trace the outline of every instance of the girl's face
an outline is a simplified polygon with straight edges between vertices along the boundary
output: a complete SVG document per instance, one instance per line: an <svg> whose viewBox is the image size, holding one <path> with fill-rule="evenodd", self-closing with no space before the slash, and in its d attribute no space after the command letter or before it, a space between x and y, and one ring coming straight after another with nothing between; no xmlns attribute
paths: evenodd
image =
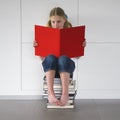
<svg viewBox="0 0 120 120"><path fill-rule="evenodd" d="M51 19L51 27L54 28L62 29L64 26L65 21L66 21L63 17L59 16L55 15L57 16L51 16L50 21Z"/></svg>

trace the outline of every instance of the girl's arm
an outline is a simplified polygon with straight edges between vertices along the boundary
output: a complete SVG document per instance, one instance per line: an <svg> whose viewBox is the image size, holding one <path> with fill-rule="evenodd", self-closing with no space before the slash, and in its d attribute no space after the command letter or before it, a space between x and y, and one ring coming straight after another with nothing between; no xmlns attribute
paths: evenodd
<svg viewBox="0 0 120 120"><path fill-rule="evenodd" d="M83 47L86 47L86 39L82 44ZM82 56L78 56L78 57L75 58L78 59Z"/></svg>
<svg viewBox="0 0 120 120"><path fill-rule="evenodd" d="M33 43L33 47L37 47L38 46L38 42L34 40Z"/></svg>
<svg viewBox="0 0 120 120"><path fill-rule="evenodd" d="M38 46L38 42L37 41L33 41L33 47L37 47ZM39 56L42 61L46 58L45 57Z"/></svg>

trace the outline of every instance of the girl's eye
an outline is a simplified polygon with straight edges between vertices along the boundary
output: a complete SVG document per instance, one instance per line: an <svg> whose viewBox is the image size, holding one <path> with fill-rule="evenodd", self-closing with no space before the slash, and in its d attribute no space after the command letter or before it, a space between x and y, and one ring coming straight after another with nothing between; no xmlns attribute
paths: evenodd
<svg viewBox="0 0 120 120"><path fill-rule="evenodd" d="M52 21L52 23L55 23L55 21Z"/></svg>

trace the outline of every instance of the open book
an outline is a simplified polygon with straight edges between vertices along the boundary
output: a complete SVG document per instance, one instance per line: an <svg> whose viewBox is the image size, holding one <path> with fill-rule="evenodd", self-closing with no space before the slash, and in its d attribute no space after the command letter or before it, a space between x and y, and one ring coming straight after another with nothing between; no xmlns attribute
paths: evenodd
<svg viewBox="0 0 120 120"><path fill-rule="evenodd" d="M53 28L37 25L35 25L35 39L38 43L38 46L35 47L35 55L46 57L47 55L52 54L56 56L57 57L62 56L60 55L65 55L71 58L74 57L83 56L84 54L84 47L82 45L85 39L85 26L80 26L69 28L57 29L59 28Z"/></svg>

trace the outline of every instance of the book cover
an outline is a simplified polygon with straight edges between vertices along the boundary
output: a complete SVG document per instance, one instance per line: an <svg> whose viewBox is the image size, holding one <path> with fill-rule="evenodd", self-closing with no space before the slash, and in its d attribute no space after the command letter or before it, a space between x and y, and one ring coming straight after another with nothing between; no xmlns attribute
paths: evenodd
<svg viewBox="0 0 120 120"><path fill-rule="evenodd" d="M38 46L35 47L35 55L46 57L47 55L52 54L56 56L57 57L62 56L60 55L65 55L71 58L74 57L83 56L84 54L84 47L82 45L85 39L85 26L80 26L69 28L57 29L59 28L53 28L37 25L35 25L35 39L38 43Z"/></svg>

